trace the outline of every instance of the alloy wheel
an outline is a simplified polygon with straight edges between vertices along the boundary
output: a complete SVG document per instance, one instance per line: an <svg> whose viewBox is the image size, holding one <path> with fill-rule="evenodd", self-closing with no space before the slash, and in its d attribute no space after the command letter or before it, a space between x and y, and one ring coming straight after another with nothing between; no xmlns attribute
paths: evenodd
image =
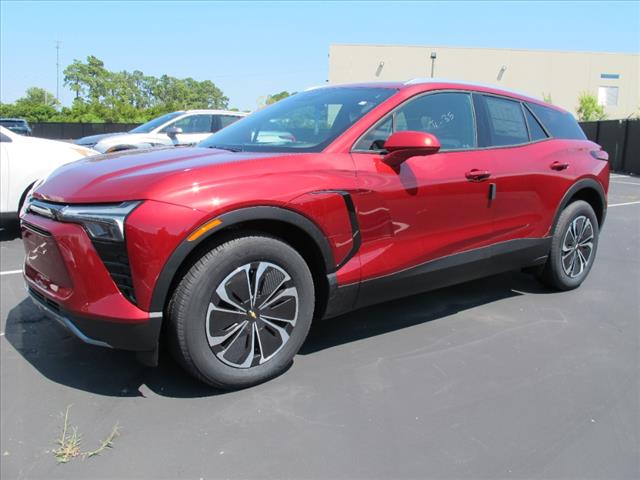
<svg viewBox="0 0 640 480"><path fill-rule="evenodd" d="M562 266L565 273L571 278L575 278L581 275L587 267L592 256L593 250L594 229L592 223L586 216L580 215L571 222L564 237L562 247Z"/></svg>
<svg viewBox="0 0 640 480"><path fill-rule="evenodd" d="M243 265L225 277L215 290L208 307L205 325L209 346L218 359L230 366L244 369L263 364L272 358L285 346L296 324L298 313L298 292L290 275L282 268L270 262L260 261Z"/></svg>

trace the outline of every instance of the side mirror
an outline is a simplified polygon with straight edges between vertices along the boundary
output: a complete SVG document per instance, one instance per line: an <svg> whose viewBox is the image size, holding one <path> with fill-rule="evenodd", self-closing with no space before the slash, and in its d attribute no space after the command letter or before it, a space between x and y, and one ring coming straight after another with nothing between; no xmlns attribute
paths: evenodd
<svg viewBox="0 0 640 480"><path fill-rule="evenodd" d="M392 134L384 144L384 148L388 153L384 155L383 160L385 163L393 167L398 166L406 160L415 156L421 156L433 154L438 152L440 148L440 143L435 135L428 133L416 131L400 131Z"/></svg>
<svg viewBox="0 0 640 480"><path fill-rule="evenodd" d="M166 128L165 133L170 137L174 137L179 134L181 134L183 133L183 129L179 127L173 126Z"/></svg>

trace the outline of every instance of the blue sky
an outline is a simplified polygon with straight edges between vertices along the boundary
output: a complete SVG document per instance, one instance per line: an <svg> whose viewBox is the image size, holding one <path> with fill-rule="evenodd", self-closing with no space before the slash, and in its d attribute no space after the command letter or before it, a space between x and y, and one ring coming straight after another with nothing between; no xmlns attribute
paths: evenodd
<svg viewBox="0 0 640 480"><path fill-rule="evenodd" d="M388 1L362 2L204 2L145 1L141 2L55 1L33 2L0 0L0 101L12 102L31 86L40 86L56 93L55 40L61 40L61 66L66 66L74 59L83 59L88 55L96 55L112 70L139 70L152 75L168 75L214 81L230 99L230 106L252 110L261 96L283 90L297 90L324 83L328 75L328 48L331 43L392 44L628 52L640 52L640 1L612 2L394 2ZM73 96L64 88L61 93L63 104L68 104Z"/></svg>

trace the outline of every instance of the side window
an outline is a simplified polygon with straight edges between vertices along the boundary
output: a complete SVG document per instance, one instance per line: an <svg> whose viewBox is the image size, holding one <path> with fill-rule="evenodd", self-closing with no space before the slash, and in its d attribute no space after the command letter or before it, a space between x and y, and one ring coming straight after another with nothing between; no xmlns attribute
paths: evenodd
<svg viewBox="0 0 640 480"><path fill-rule="evenodd" d="M561 111L537 104L529 103L527 105L541 122L552 137L564 139L577 139L582 140L587 138L574 118L570 113Z"/></svg>
<svg viewBox="0 0 640 480"><path fill-rule="evenodd" d="M529 130L530 137L531 141L535 141L544 139L548 138L544 130L526 106L524 109L527 123Z"/></svg>
<svg viewBox="0 0 640 480"><path fill-rule="evenodd" d="M218 117L220 122L220 129L224 128L239 120L243 117L236 116L224 115Z"/></svg>
<svg viewBox="0 0 640 480"><path fill-rule="evenodd" d="M490 139L490 146L500 146L519 145L529 142L529 137L522 109L520 102L497 97L483 95Z"/></svg>
<svg viewBox="0 0 640 480"><path fill-rule="evenodd" d="M355 150L380 150L392 132L403 131L420 131L434 134L440 141L442 151L451 150L471 149L476 147L476 140L472 102L470 93L447 92L423 95L402 105L388 117L379 122L360 139L355 146Z"/></svg>
<svg viewBox="0 0 640 480"><path fill-rule="evenodd" d="M211 130L213 115L201 114L199 115L191 115L178 120L169 125L162 130L163 134L169 127L174 127L181 128L183 134L211 133Z"/></svg>
<svg viewBox="0 0 640 480"><path fill-rule="evenodd" d="M8 136L2 133L0 133L0 142L5 143L11 143L12 141L12 139Z"/></svg>

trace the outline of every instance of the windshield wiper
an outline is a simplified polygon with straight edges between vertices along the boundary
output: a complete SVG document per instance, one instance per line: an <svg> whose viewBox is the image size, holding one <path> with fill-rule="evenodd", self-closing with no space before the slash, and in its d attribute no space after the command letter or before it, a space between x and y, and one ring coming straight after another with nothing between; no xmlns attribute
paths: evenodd
<svg viewBox="0 0 640 480"><path fill-rule="evenodd" d="M224 150L232 152L241 152L242 150L241 148L228 146L214 145L210 145L212 146L207 146L207 148L218 149Z"/></svg>

